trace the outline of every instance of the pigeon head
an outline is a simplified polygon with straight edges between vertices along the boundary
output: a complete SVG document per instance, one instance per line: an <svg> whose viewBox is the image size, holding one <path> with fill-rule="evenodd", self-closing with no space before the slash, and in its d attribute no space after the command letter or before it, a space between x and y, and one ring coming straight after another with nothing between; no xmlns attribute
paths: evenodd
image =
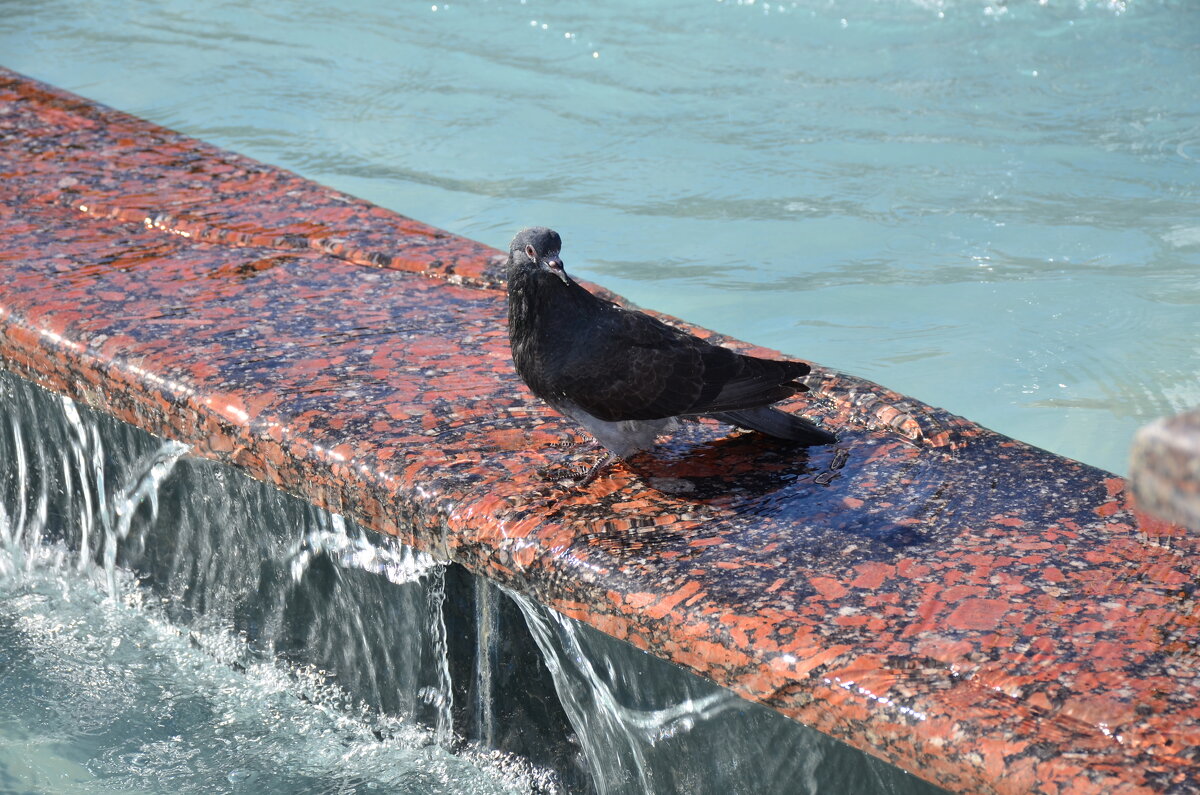
<svg viewBox="0 0 1200 795"><path fill-rule="evenodd" d="M567 279L560 256L561 238L555 231L544 227L532 227L523 230L517 234L510 245L509 270L530 271L543 270L556 276L566 284Z"/></svg>

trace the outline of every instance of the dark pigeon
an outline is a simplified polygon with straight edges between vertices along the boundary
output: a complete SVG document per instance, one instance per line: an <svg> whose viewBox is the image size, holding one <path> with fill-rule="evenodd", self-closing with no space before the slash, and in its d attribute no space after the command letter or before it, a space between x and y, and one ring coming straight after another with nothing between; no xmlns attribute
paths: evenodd
<svg viewBox="0 0 1200 795"><path fill-rule="evenodd" d="M690 419L704 416L806 446L834 443L837 437L804 419L770 406L808 388L797 380L810 372L808 364L747 356L709 343L639 311L627 309L589 293L566 273L560 256L561 239L555 231L541 226L522 230L511 243L507 269L510 344L516 370L534 394L584 427L610 452L584 477L585 482L615 457L626 458L653 445L658 434L671 430L679 418Z"/></svg>

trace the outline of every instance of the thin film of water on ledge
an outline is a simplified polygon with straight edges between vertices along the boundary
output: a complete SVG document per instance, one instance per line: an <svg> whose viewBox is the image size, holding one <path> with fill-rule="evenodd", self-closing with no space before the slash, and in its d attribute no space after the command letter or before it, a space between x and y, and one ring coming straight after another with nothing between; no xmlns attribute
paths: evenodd
<svg viewBox="0 0 1200 795"><path fill-rule="evenodd" d="M155 790L223 792L369 791L424 793L576 792L927 793L936 788L516 594L347 523L222 466L190 457L182 445L161 440L0 372L0 617L0 790Z"/></svg>

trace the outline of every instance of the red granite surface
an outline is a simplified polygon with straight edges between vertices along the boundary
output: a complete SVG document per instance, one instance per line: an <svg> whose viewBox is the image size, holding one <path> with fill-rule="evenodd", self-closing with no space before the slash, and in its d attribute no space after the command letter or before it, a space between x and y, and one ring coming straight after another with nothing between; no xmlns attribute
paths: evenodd
<svg viewBox="0 0 1200 795"><path fill-rule="evenodd" d="M813 391L793 404L840 432L837 446L801 450L713 423L702 425L580 490L561 487L539 472L591 458L577 430L532 398L511 371L495 251L304 180L0 69L0 366L222 461L538 598L553 607L955 791L1016 793L1200 792L1200 641L1193 542L1182 528L1136 519L1122 479L1013 440L864 381L814 365Z"/></svg>

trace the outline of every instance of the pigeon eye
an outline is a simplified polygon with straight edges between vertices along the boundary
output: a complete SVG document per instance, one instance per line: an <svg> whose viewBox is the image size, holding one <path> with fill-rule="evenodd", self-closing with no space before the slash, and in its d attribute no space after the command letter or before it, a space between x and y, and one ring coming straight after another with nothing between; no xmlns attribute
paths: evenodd
<svg viewBox="0 0 1200 795"><path fill-rule="evenodd" d="M525 253L530 260L536 262L537 260L536 251L532 245L527 245L525 249Z"/></svg>

